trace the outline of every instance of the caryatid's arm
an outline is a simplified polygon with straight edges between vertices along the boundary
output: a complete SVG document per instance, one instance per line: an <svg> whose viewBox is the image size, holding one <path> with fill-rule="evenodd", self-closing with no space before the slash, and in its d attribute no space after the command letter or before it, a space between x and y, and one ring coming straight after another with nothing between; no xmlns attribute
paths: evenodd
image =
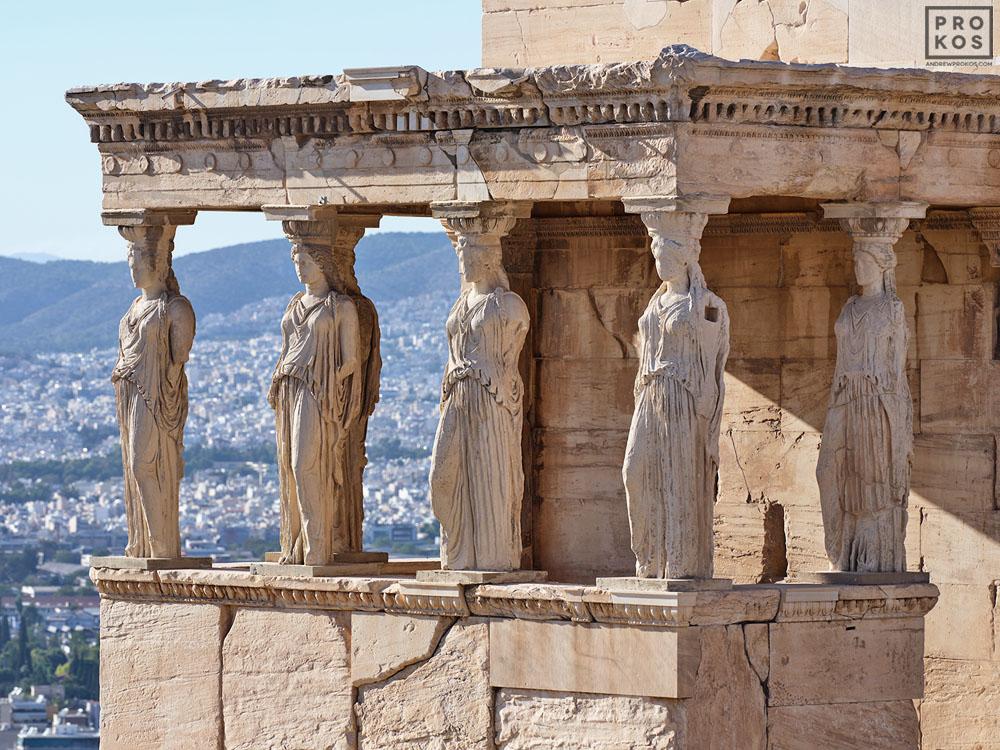
<svg viewBox="0 0 1000 750"><path fill-rule="evenodd" d="M170 301L168 308L169 326L170 360L170 369L171 381L176 380L176 376L188 360L193 343L196 325L194 311L189 301L184 297L176 297Z"/></svg>
<svg viewBox="0 0 1000 750"><path fill-rule="evenodd" d="M361 409L362 384L360 371L362 363L359 320L354 301L344 297L338 306L339 320L338 328L339 334L340 361L336 376L336 386L338 390L338 403L344 403L343 420L343 427L345 434L357 420Z"/></svg>

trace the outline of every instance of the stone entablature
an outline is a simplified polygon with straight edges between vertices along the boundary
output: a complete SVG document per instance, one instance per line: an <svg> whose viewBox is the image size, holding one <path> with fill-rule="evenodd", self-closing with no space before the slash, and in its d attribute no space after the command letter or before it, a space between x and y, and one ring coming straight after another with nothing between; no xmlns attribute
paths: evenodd
<svg viewBox="0 0 1000 750"><path fill-rule="evenodd" d="M335 76L177 84L126 84L70 90L66 98L86 120L102 155L106 207L256 209L266 204L384 205L392 212L426 212L429 202L457 200L571 200L700 193L731 196L794 195L824 199L904 199L959 206L996 203L996 170L1000 168L1000 88L995 77L907 70L888 76L882 71L833 66L721 60L681 45L666 48L656 60L631 63L427 73L415 67L349 72Z"/></svg>

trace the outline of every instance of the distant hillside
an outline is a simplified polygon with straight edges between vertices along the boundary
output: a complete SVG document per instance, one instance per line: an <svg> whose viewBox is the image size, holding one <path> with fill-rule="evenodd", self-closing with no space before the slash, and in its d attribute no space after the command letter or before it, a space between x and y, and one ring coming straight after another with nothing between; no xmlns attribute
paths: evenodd
<svg viewBox="0 0 1000 750"><path fill-rule="evenodd" d="M105 263L59 260L41 264L0 256L0 352L63 351L115 345L118 321L136 294L125 262ZM289 257L289 242L281 239L232 246L179 257L174 262L175 274L199 316L233 313L268 299L265 308L274 307L274 298L286 298L300 287ZM440 289L458 290L457 263L448 239L443 233L381 233L367 236L359 243L357 269L363 291L377 302L394 300ZM221 337L236 333L227 326L208 326L201 334Z"/></svg>

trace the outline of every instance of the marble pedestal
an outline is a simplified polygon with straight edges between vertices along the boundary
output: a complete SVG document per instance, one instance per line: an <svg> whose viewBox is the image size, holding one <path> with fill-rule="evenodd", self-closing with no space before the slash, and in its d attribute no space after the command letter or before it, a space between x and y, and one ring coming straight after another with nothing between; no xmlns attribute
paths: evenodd
<svg viewBox="0 0 1000 750"><path fill-rule="evenodd" d="M148 558L121 556L93 556L90 561L91 568L104 568L111 569L155 571L177 569L204 569L212 567L212 557L206 557Z"/></svg>
<svg viewBox="0 0 1000 750"><path fill-rule="evenodd" d="M819 571L799 574L796 578L798 582L837 585L856 585L917 584L929 582L929 573L913 571L895 572L878 572L870 573L835 571Z"/></svg>
<svg viewBox="0 0 1000 750"><path fill-rule="evenodd" d="M305 577L413 575L426 570L433 570L439 568L440 562L437 558L416 558L388 559L387 553L338 553L333 563L326 565L311 565L283 564L276 562L252 562L249 566L251 574L259 575Z"/></svg>
<svg viewBox="0 0 1000 750"><path fill-rule="evenodd" d="M173 745L177 747L258 747L263 736L275 747L355 746L390 747L429 746L475 750L557 747L573 750L613 747L623 750L680 750L810 748L910 750L919 746L919 725L912 700L923 696L923 624L939 593L934 585L830 586L805 584L739 585L719 590L649 592L642 604L600 587L550 583L454 584L379 577L300 578L262 576L236 570L125 571L94 568L91 573L101 597L102 750Z"/></svg>
<svg viewBox="0 0 1000 750"><path fill-rule="evenodd" d="M677 578L665 579L630 577L609 577L596 579L596 586L603 589L617 591L666 592L681 592L712 591L732 589L733 584L732 579L724 578Z"/></svg>
<svg viewBox="0 0 1000 750"><path fill-rule="evenodd" d="M469 570L436 570L420 570L416 575L416 580L422 582L446 584L472 585L492 583L497 584L541 582L547 580L547 572L535 570L495 571Z"/></svg>

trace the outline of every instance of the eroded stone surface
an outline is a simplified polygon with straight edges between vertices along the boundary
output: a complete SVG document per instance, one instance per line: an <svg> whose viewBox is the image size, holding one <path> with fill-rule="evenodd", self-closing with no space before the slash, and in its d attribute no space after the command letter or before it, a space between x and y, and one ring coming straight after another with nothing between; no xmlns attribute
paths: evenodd
<svg viewBox="0 0 1000 750"><path fill-rule="evenodd" d="M222 645L222 706L225 724L225 750L253 750L257 748L314 747L335 750L347 750L355 746L352 691L350 680L350 614L342 613L241 609L236 611L230 630Z"/></svg>
<svg viewBox="0 0 1000 750"><path fill-rule="evenodd" d="M679 701L634 697L506 689L497 690L495 715L497 750L541 750L545 748L559 748L563 750L677 750L684 747L684 710Z"/></svg>
<svg viewBox="0 0 1000 750"><path fill-rule="evenodd" d="M358 745L362 750L421 750L432 746L459 750L488 750L493 747L492 692L489 683L488 624L472 620L454 625L444 636L436 653L428 660L411 666L389 678L386 682L360 687L357 694Z"/></svg>
<svg viewBox="0 0 1000 750"><path fill-rule="evenodd" d="M920 737L917 713L911 700L867 703L772 707L768 713L768 750L814 750L818 748L836 748L840 750L868 750L876 747L880 750L915 750L919 747Z"/></svg>
<svg viewBox="0 0 1000 750"><path fill-rule="evenodd" d="M407 615L388 613L370 613L356 612L351 615L351 679L355 686L380 681L410 665L429 658L436 649L443 634L455 621L451 618Z"/></svg>
<svg viewBox="0 0 1000 750"><path fill-rule="evenodd" d="M222 734L222 709L219 692L221 666L220 645L226 618L226 608L215 605L193 605L110 601L101 601L101 745L109 750L132 750L152 747L174 750L217 747Z"/></svg>

